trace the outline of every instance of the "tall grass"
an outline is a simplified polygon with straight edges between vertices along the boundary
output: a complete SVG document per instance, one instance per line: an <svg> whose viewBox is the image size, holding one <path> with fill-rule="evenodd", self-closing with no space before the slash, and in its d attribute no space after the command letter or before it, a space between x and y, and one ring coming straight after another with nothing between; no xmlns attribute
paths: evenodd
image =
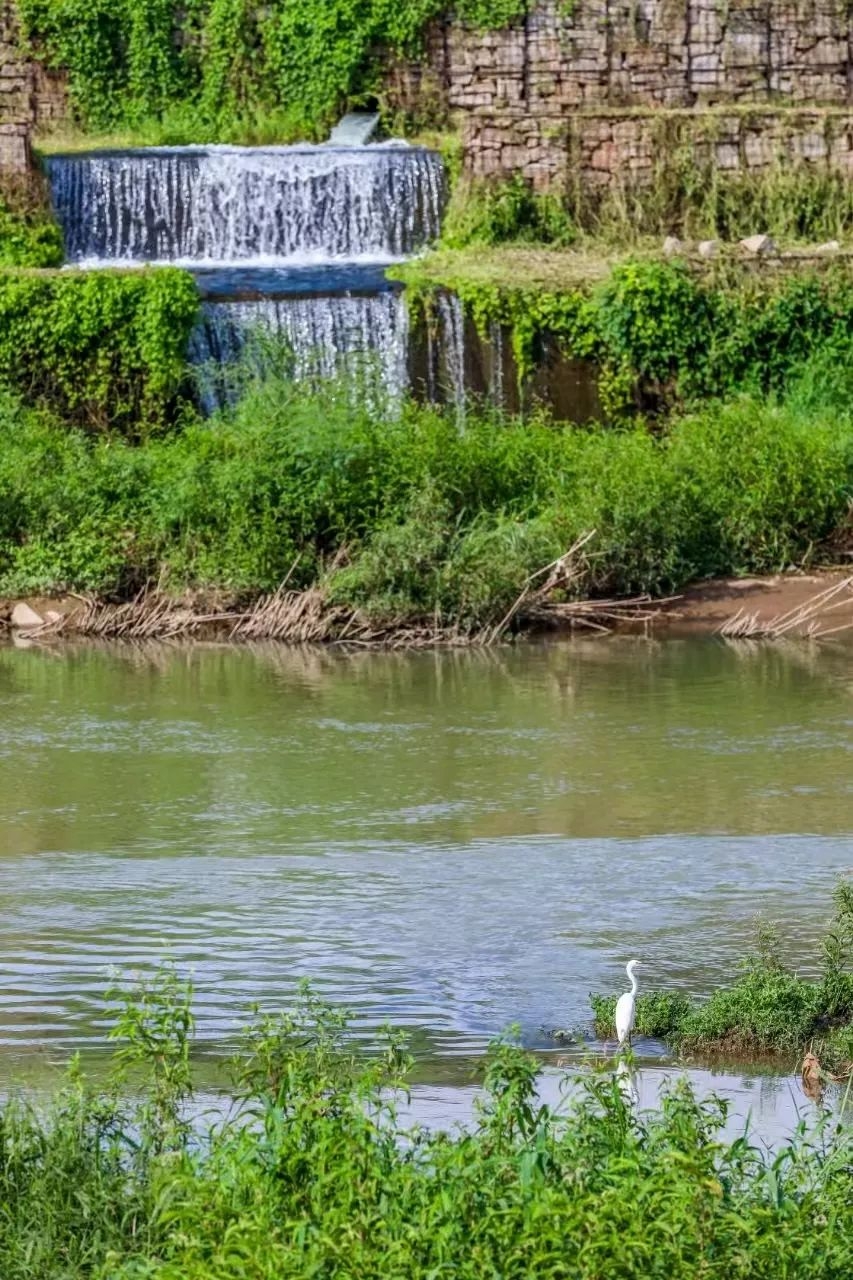
<svg viewBox="0 0 853 1280"><path fill-rule="evenodd" d="M653 1113L636 1114L610 1072L582 1075L577 1099L554 1111L536 1101L536 1061L508 1039L495 1043L485 1066L483 1103L471 1128L451 1134L409 1128L399 1114L411 1064L402 1040L390 1033L381 1050L360 1059L349 1048L345 1019L305 991L292 1012L253 1019L233 1062L229 1116L192 1125L192 1025L188 990L168 970L140 993L129 993L117 1007L117 1054L109 1080L98 1089L75 1063L63 1087L48 1104L11 1101L0 1111L0 1272L6 1280L265 1280L282 1277L437 1277L599 1280L604 1275L630 1280L790 1276L830 1280L848 1275L852 1213L849 1134L805 1131L770 1156L743 1138L723 1140L724 1102L700 1102L685 1083L673 1084Z"/></svg>
<svg viewBox="0 0 853 1280"><path fill-rule="evenodd" d="M340 396L312 396L271 379L254 386L235 410L135 446L117 439L94 440L5 400L0 407L0 592L80 589L124 595L153 579L170 588L215 587L238 593L273 588L290 572L294 585L323 581L334 598L382 616L439 617L462 626L479 626L504 612L527 578L589 530L596 530L588 571L579 589L587 593L664 592L707 574L774 571L810 559L845 521L853 488L853 415L818 403L814 372L807 369L786 405L749 396L705 407L655 436L644 430L580 429L539 418L525 423L486 413L469 415L464 430L439 410L408 405L397 417L379 415ZM349 563L326 567L343 547Z"/></svg>

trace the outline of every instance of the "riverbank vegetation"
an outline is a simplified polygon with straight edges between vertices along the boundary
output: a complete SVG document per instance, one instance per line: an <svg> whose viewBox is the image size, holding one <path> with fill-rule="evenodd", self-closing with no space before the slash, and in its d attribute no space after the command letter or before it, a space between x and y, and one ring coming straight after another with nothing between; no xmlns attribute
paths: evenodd
<svg viewBox="0 0 853 1280"><path fill-rule="evenodd" d="M429 617L471 632L502 618L529 578L594 529L572 589L579 596L667 592L696 577L775 570L814 559L820 548L843 534L853 487L853 427L843 367L809 366L785 403L745 396L686 415L656 434L644 427L582 429L541 418L523 421L472 411L461 429L454 413L409 404L393 415L357 406L340 388L316 396L270 377L255 384L235 409L134 444L112 434L95 436L5 398L0 409L0 591L8 595L82 589L125 598L153 581L169 591L205 586L243 595L276 588L286 577L293 588L321 585L327 600L408 623ZM843 408L827 400L833 378Z"/></svg>
<svg viewBox="0 0 853 1280"><path fill-rule="evenodd" d="M596 1279L606 1272L629 1280L793 1276L839 1280L849 1271L851 1148L844 1130L804 1132L771 1155L742 1136L730 1142L721 1135L725 1103L698 1100L684 1081L671 1085L655 1112L636 1113L611 1072L579 1073L570 1100L554 1111L538 1103L534 1086L538 1062L508 1039L494 1045L484 1068L484 1097L470 1128L450 1134L410 1128L401 1114L411 1064L403 1039L390 1032L377 1052L357 1055L346 1034L346 1019L305 991L291 1013L254 1016L232 1061L230 1097L211 1116L195 1101L191 992L167 969L143 990L114 996L112 1037L117 1047L107 1080L95 1085L76 1061L52 1100L9 1099L0 1111L0 1268L5 1280L239 1280L308 1275L508 1277Z"/></svg>
<svg viewBox="0 0 853 1280"><path fill-rule="evenodd" d="M778 931L765 923L758 926L755 949L744 961L735 984L718 989L704 1003L693 1003L681 993L651 992L638 996L636 1032L665 1041L680 1051L748 1056L781 1055L792 1060L811 1050L827 1067L853 1069L853 884L843 881L837 886L834 896L835 913L812 964L814 978L802 977L784 965ZM597 1034L612 1037L616 998L592 996Z"/></svg>
<svg viewBox="0 0 853 1280"><path fill-rule="evenodd" d="M353 611L381 626L449 628L461 639L498 625L536 574L581 540L585 545L555 589L559 600L668 594L701 577L768 572L828 560L849 545L853 465L853 397L845 354L853 337L853 280L845 268L757 277L730 263L702 276L679 264L635 260L615 267L606 278L556 290L459 283L468 313L478 325L502 324L511 333L519 371L530 370L545 340L596 368L610 423L578 427L534 410L523 419L469 404L466 415L407 402L385 405L334 383L313 392L271 371L272 349L237 372L238 402L206 419L199 417L186 349L200 302L190 274L174 269L119 272L8 272L0 277L0 557L0 592L7 595L85 591L123 600L154 584L167 593L218 592L240 607L286 581L293 590L316 588L320 605ZM412 288L412 309L430 324L435 284Z"/></svg>

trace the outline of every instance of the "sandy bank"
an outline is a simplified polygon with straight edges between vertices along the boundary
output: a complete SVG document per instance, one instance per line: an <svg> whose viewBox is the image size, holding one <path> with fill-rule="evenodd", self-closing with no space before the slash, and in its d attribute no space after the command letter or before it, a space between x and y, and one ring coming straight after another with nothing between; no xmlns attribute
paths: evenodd
<svg viewBox="0 0 853 1280"><path fill-rule="evenodd" d="M657 606L643 605L635 619L592 615L603 628L651 631L657 634L711 634L729 631L742 635L780 632L786 636L827 638L853 630L853 565L807 573L789 573L765 577L730 578L694 583L676 597ZM249 629L243 623L258 608L213 595L197 593L184 599L143 606L148 611L137 629L127 623L135 608L131 604L112 611L122 616L122 628L103 627L102 617L91 627L92 614L79 596L0 598L0 633L26 645L85 635L126 635L130 638L163 638L198 637L239 640L264 638L263 619ZM408 641L423 647L429 634L403 625L373 632L372 644L406 647ZM347 639L328 628L322 635L284 629L268 631L268 637L296 641ZM300 615L307 614L303 601L317 602L317 594L294 593ZM356 642L371 643L371 638L346 624L344 628ZM464 637L447 633L438 642L464 644ZM572 629L567 625L552 627L552 631Z"/></svg>
<svg viewBox="0 0 853 1280"><path fill-rule="evenodd" d="M683 630L690 632L718 632L739 615L747 622L752 620L761 628L777 625L787 628L786 633L794 636L808 634L810 630L822 633L842 634L842 628L853 628L853 563L849 566L809 573L788 573L765 577L729 578L696 583L685 589L680 599L663 608L655 624L656 629Z"/></svg>

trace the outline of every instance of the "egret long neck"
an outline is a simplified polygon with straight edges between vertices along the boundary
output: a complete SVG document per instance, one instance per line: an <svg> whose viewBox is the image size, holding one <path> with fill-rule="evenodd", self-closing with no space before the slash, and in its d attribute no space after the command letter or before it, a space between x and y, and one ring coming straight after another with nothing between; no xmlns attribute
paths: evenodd
<svg viewBox="0 0 853 1280"><path fill-rule="evenodd" d="M636 995L638 989L638 985L633 965L628 965L626 971L631 983L631 994Z"/></svg>

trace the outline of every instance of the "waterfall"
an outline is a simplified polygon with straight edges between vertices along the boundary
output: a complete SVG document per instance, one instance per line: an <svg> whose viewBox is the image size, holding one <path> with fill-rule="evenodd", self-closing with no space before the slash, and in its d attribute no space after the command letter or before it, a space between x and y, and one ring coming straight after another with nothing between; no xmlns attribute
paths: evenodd
<svg viewBox="0 0 853 1280"><path fill-rule="evenodd" d="M439 155L402 142L370 145L262 147L200 146L107 151L51 156L46 163L55 208L71 265L101 267L154 263L182 265L194 273L203 300L201 316L190 343L189 358L196 368L199 402L207 413L236 401L247 378L269 370L315 385L323 378L345 378L374 405L400 405L409 385L410 339L406 302L386 281L383 266L413 254L439 236L446 195L444 168ZM464 328L461 304L447 294L440 302L442 393L464 410Z"/></svg>
<svg viewBox="0 0 853 1280"><path fill-rule="evenodd" d="M54 204L64 234L69 261L98 263L167 262L187 264L262 261L399 258L410 254L438 236L445 195L444 173L440 157L426 149L396 144L364 147L290 147L256 148L206 147L165 148L53 156L47 162Z"/></svg>
<svg viewBox="0 0 853 1280"><path fill-rule="evenodd" d="M381 408L398 406L408 385L408 312L401 293L386 291L371 295L346 295L309 296L257 301L205 302L202 317L191 339L190 359L197 368L201 405L208 412L238 399L245 376L272 371L315 386L323 379L345 378L370 402Z"/></svg>
<svg viewBox="0 0 853 1280"><path fill-rule="evenodd" d="M442 291L437 300L440 342L440 349L442 354L446 379L446 388L457 411L460 420L464 419L466 400L465 373L465 324L464 311L461 301L457 295Z"/></svg>
<svg viewBox="0 0 853 1280"><path fill-rule="evenodd" d="M505 379L505 356L503 327L497 320L490 323L489 342L491 350L491 361L489 383L489 395L490 403L496 408L502 410L506 408Z"/></svg>

